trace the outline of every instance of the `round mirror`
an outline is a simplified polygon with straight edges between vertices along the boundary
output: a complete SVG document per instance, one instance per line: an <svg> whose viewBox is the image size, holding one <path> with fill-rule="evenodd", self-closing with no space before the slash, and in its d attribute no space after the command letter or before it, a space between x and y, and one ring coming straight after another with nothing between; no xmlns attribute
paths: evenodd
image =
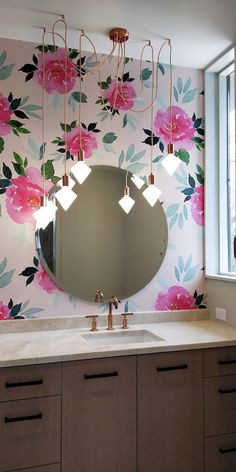
<svg viewBox="0 0 236 472"><path fill-rule="evenodd" d="M94 301L95 293L98 288L108 297L113 294L121 299L131 296L146 286L156 274L164 258L167 246L168 234L166 217L160 202L151 207L142 194L144 187L140 190L134 185L128 172L128 185L130 189L130 196L136 201L130 213L126 214L118 203L124 194L126 171L111 166L93 166L92 171L86 180L82 185L76 184L74 188L77 198L68 210L64 211L59 204L54 223L50 223L46 229L38 231L36 245L39 250L40 259L48 273L63 290L79 298Z"/></svg>

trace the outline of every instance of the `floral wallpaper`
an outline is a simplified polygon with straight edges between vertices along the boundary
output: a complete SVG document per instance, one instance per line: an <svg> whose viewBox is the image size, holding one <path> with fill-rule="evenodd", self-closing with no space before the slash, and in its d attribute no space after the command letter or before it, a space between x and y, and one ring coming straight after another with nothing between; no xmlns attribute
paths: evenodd
<svg viewBox="0 0 236 472"><path fill-rule="evenodd" d="M64 171L64 158L66 145L68 169L72 164L79 148L79 138L81 132L83 148L88 165L102 164L121 167L146 179L150 171L150 146L153 138L153 169L158 187L162 190L160 199L167 218L169 231L167 252L162 266L152 281L138 293L121 303L121 310L136 311L193 309L206 307L205 283L203 269L203 232L204 218L203 199L204 177L203 155L204 141L203 101L203 71L173 67L173 102L171 111L169 104L169 67L165 64L159 64L159 88L154 107L154 122L150 123L150 112L136 113L130 109L145 108L149 100L152 74L149 62L144 62L141 74L145 90L141 93L139 62L126 57L126 66L118 80L118 95L117 88L115 57L101 69L101 80L94 72L85 77L80 91L77 78L95 65L94 56L84 51L80 59L77 49L70 49L67 64L68 73L66 77L63 68L65 64L65 50L48 44L45 49L45 80L43 76L42 46L13 40L1 40L0 61L0 229L0 319L26 318L86 314L94 312L94 304L73 297L56 286L42 267L35 248L34 230L35 224L33 214L39 207L44 188L48 191L61 177ZM167 174L161 163L167 152L167 145L170 140L170 117L172 113L172 138L176 155L182 163L172 177ZM43 87L45 100L45 142L42 141L42 105ZM67 91L67 123L64 122L64 96L65 86ZM77 122L79 106L81 106L81 123ZM96 306L96 312L105 310L106 306Z"/></svg>

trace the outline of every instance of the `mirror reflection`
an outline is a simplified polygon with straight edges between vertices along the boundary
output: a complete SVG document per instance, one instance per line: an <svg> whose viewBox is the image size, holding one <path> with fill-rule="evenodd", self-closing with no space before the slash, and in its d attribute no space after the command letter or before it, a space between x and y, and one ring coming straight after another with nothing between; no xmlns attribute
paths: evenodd
<svg viewBox="0 0 236 472"><path fill-rule="evenodd" d="M126 214L118 202L123 196L126 178L126 171L110 166L93 166L90 175L82 185L76 184L73 189L79 196L66 212L58 205L55 220L44 230L40 230L36 235L36 245L39 251L40 259L48 273L63 290L81 299L93 301L97 289L102 289L106 298L113 294L123 299L136 293L147 285L155 275L160 267L165 255L168 236L167 221L161 204L159 200L154 207L150 206L142 195L143 188L139 191L131 180L131 174L128 174L128 183L130 190L130 196L136 201L130 212Z"/></svg>

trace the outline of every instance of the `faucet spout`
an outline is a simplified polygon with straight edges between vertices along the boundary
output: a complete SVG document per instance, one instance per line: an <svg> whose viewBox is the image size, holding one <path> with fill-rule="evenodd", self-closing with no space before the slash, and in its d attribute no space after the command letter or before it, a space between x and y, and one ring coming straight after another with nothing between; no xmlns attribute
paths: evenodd
<svg viewBox="0 0 236 472"><path fill-rule="evenodd" d="M113 330L113 320L112 307L114 304L115 309L118 309L118 303L120 303L120 299L119 301L118 298L113 295L109 298L108 303L109 308L108 317L108 323L107 330Z"/></svg>

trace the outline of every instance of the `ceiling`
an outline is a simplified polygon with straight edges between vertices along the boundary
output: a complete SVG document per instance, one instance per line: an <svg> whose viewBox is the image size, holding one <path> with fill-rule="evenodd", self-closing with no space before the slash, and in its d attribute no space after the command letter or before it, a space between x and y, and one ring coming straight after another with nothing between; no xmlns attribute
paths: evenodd
<svg viewBox="0 0 236 472"><path fill-rule="evenodd" d="M64 14L68 24L69 30L68 42L70 46L74 47L78 46L78 29L83 28L88 35L95 42L97 51L105 53L111 49L111 43L107 35L110 29L117 26L128 28L130 35L126 48L127 56L139 58L144 40L152 40L157 50L164 38L171 38L173 48L173 63L185 67L204 68L219 55L236 42L236 0L82 0L31 0L0 0L0 36L10 38L39 42L41 41L42 33L41 27L51 27L59 14ZM89 49L85 43L83 49ZM165 57L161 56L164 62Z"/></svg>

